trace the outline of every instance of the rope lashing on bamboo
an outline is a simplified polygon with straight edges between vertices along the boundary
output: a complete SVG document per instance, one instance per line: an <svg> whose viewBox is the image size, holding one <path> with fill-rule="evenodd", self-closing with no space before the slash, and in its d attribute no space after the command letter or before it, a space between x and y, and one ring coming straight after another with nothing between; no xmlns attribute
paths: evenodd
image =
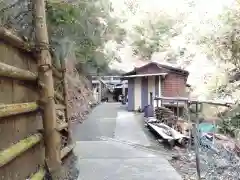
<svg viewBox="0 0 240 180"><path fill-rule="evenodd" d="M50 51L51 47L49 43L41 42L39 42L39 43L35 45L35 48L37 52L40 52L42 50L46 50Z"/></svg>
<svg viewBox="0 0 240 180"><path fill-rule="evenodd" d="M38 69L39 67L39 71L44 72L46 72L53 69L52 65L50 64L41 64L43 65L39 65Z"/></svg>

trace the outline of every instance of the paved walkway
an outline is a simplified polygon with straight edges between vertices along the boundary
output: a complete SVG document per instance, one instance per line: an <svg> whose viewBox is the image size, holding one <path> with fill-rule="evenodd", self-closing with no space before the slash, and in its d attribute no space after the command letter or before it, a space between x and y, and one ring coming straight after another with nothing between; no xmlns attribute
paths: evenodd
<svg viewBox="0 0 240 180"><path fill-rule="evenodd" d="M76 142L76 148L73 150L78 158L78 163L79 175L78 180L154 180L158 179L165 180L181 180L180 176L169 163L162 154L143 147L148 147L152 145L151 139L149 137L143 130L143 128L139 122L141 116L126 111L117 103L105 103L96 107L83 124L76 125L73 129L73 137Z"/></svg>

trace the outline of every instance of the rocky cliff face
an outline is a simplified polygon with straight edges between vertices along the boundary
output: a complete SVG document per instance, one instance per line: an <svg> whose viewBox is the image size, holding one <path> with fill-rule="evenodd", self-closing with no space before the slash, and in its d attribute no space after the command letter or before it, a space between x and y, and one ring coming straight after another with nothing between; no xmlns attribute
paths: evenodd
<svg viewBox="0 0 240 180"><path fill-rule="evenodd" d="M66 65L67 73L66 78L68 89L68 101L69 119L72 121L77 121L82 122L85 118L86 115L90 112L92 105L96 104L93 95L91 88L91 84L90 80L85 77L87 76L81 75L80 75L75 67L76 63L76 60L74 56L70 56L67 60Z"/></svg>

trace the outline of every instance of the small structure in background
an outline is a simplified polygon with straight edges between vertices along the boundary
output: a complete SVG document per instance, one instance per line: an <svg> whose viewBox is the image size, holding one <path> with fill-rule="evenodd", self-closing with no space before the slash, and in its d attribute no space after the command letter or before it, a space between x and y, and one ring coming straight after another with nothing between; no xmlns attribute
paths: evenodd
<svg viewBox="0 0 240 180"><path fill-rule="evenodd" d="M128 85L126 81L121 81L121 76L92 76L92 87L96 101L101 102L102 100L109 99L110 103L112 101L119 101L119 96L124 96L124 98L127 94Z"/></svg>
<svg viewBox="0 0 240 180"><path fill-rule="evenodd" d="M177 110L177 105L176 101L164 100L158 104L157 104L152 100L156 97L188 97L187 86L187 80L189 72L181 69L161 64L155 62L151 62L136 69L127 73L123 74L122 79L128 80L128 110L131 111L144 110L147 106L152 104L154 107L162 105L166 107L171 108L175 113ZM183 108L185 104L181 102L178 104L179 108L179 113L183 112Z"/></svg>

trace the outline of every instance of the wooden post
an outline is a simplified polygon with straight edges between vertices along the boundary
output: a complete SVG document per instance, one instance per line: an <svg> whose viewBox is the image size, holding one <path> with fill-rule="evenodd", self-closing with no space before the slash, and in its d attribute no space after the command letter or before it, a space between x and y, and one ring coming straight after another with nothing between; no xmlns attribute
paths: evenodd
<svg viewBox="0 0 240 180"><path fill-rule="evenodd" d="M99 81L99 100L100 104L102 100L102 96L103 92L102 94L103 85L102 87L101 77L100 76L98 77Z"/></svg>
<svg viewBox="0 0 240 180"><path fill-rule="evenodd" d="M98 87L98 102L101 103L102 97L102 89L100 77L100 68L97 68L97 73Z"/></svg>
<svg viewBox="0 0 240 180"><path fill-rule="evenodd" d="M153 106L153 94L154 93L150 92L150 105Z"/></svg>
<svg viewBox="0 0 240 180"><path fill-rule="evenodd" d="M179 119L179 101L177 101L177 122Z"/></svg>
<svg viewBox="0 0 240 180"><path fill-rule="evenodd" d="M186 104L187 108L186 106L187 112L187 114L188 124L192 124L191 120L190 111L190 104L188 100ZM189 151L191 151L192 143L192 130L189 130Z"/></svg>
<svg viewBox="0 0 240 180"><path fill-rule="evenodd" d="M196 103L196 120L194 128L195 130L195 138L194 136L195 144L195 148L196 164L197 172L198 180L202 179L201 178L200 170L200 166L199 151L199 132L198 134L199 126L198 111L198 103Z"/></svg>
<svg viewBox="0 0 240 180"><path fill-rule="evenodd" d="M123 100L125 103L126 99L126 93L125 89L126 91L125 86L125 82L123 80L122 85L122 94L124 99Z"/></svg>
<svg viewBox="0 0 240 180"><path fill-rule="evenodd" d="M46 23L45 0L32 0L33 6L33 10L35 26L36 44L38 58L39 70L39 81L46 86L42 88L41 97L43 102L43 106L44 110L43 117L44 135L45 149L46 162L50 171L52 172L56 170L60 167L61 163L60 154L60 136L56 129L57 125L56 118L56 114L54 98L54 86L52 68L51 56L49 50L49 43L47 27Z"/></svg>

